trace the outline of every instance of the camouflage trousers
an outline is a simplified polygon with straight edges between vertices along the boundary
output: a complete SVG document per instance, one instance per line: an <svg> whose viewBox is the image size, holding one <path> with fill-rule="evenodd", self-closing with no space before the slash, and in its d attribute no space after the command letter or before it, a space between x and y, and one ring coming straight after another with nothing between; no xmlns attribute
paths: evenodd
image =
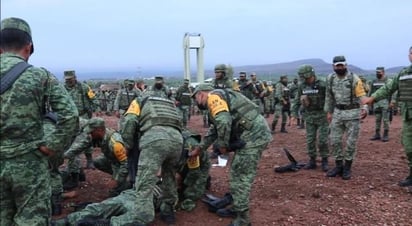
<svg viewBox="0 0 412 226"><path fill-rule="evenodd" d="M49 158L50 172L50 181L52 194L55 195L62 194L63 192L63 184L62 177L60 173L59 168L64 162L63 155L62 153L56 153L55 155Z"/></svg>
<svg viewBox="0 0 412 226"><path fill-rule="evenodd" d="M330 125L330 141L333 155L336 160L353 160L355 156L357 148L357 141L359 136L360 126L360 119L348 120L342 120L334 116ZM346 150L347 151L343 152L343 143L342 138L343 140L344 136L346 132Z"/></svg>
<svg viewBox="0 0 412 226"><path fill-rule="evenodd" d="M375 116L375 129L380 131L381 130L381 126L383 123L383 129L385 130L389 130L389 114L388 109L382 108L377 108L374 110Z"/></svg>
<svg viewBox="0 0 412 226"><path fill-rule="evenodd" d="M120 117L118 121L117 126L118 126L117 131L121 132L124 126L125 122L125 118L124 115L125 117L124 113L127 111L125 110L120 109L119 111Z"/></svg>
<svg viewBox="0 0 412 226"><path fill-rule="evenodd" d="M94 159L93 160L94 166L98 169L102 171L111 175L112 175L113 178L117 180L120 178L123 178L119 181L117 182L122 183L126 183L126 177L119 175L121 174L119 165L114 164L108 159L103 155L101 155Z"/></svg>
<svg viewBox="0 0 412 226"><path fill-rule="evenodd" d="M409 166L411 169L412 167L412 121L411 119L409 120L403 120L402 133L402 143L404 147L405 152L408 160Z"/></svg>
<svg viewBox="0 0 412 226"><path fill-rule="evenodd" d="M190 106L188 105L182 105L178 107L177 106L177 110L182 119L183 125L185 128L187 125L187 123L189 118L189 114Z"/></svg>
<svg viewBox="0 0 412 226"><path fill-rule="evenodd" d="M276 104L275 107L274 117L272 123L272 128L275 128L277 125L279 119L281 116L281 123L286 125L288 117L288 112L283 110L283 108L281 104Z"/></svg>
<svg viewBox="0 0 412 226"><path fill-rule="evenodd" d="M154 220L155 212L153 201L153 188L156 184L158 180L156 174L160 168L162 172L162 183L163 195L161 198L160 212L167 214L173 211L178 198L175 176L176 172L176 166L180 157L183 143L182 140L172 140L160 139L155 142L148 143L139 147L141 151L139 159L135 186L137 194L135 200L136 210L133 214L136 221L143 224L146 224Z"/></svg>
<svg viewBox="0 0 412 226"><path fill-rule="evenodd" d="M10 159L1 159L0 162L0 219L0 226L22 225L39 226L48 226L51 218L51 205L50 200L51 196L50 181L50 175L48 167L48 161L46 157L41 154L38 150L32 150L32 152Z"/></svg>
<svg viewBox="0 0 412 226"><path fill-rule="evenodd" d="M319 153L322 158L324 157L328 157L329 155L328 140L328 134L329 130L328 123L326 119L326 115L322 112L323 116L323 118L316 118L308 120L306 117L306 136L307 152L309 157L317 158L317 148L318 146ZM315 144L318 143L317 145Z"/></svg>
<svg viewBox="0 0 412 226"><path fill-rule="evenodd" d="M238 212L247 211L249 208L249 198L251 189L254 179L256 175L257 167L263 151L267 145L263 145L261 146L253 147L249 147L237 150L235 153L231 164L229 181L230 191L232 195L233 199L233 210Z"/></svg>
<svg viewBox="0 0 412 226"><path fill-rule="evenodd" d="M263 115L265 106L264 105L264 104L260 98L254 98L252 101L258 106L259 112L259 113Z"/></svg>
<svg viewBox="0 0 412 226"><path fill-rule="evenodd" d="M271 114L273 110L272 108L274 107L272 107L273 103L273 98L270 96L266 96L268 97L264 97L264 113L267 114Z"/></svg>

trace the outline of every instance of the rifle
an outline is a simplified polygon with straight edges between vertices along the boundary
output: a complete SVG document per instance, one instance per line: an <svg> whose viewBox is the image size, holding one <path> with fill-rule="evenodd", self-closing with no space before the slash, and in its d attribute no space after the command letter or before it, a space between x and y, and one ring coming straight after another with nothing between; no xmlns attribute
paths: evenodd
<svg viewBox="0 0 412 226"><path fill-rule="evenodd" d="M295 160L295 159L289 151L288 149L284 148L283 149L283 150L285 153L290 162L291 163L285 166L277 167L273 170L278 173L291 172L295 172L304 167L305 165L304 163L300 163Z"/></svg>

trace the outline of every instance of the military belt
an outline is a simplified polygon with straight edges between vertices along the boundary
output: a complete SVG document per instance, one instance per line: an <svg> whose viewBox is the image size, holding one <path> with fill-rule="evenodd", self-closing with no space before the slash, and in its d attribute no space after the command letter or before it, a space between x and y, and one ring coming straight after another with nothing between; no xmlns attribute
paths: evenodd
<svg viewBox="0 0 412 226"><path fill-rule="evenodd" d="M336 108L340 110L350 110L358 108L360 108L360 105L358 104L350 104L348 105L339 104L335 105L335 107Z"/></svg>

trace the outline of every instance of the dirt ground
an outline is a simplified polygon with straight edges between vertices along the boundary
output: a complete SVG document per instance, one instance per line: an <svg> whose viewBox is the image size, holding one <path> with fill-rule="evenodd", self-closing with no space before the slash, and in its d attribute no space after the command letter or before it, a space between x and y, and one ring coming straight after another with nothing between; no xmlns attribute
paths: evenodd
<svg viewBox="0 0 412 226"><path fill-rule="evenodd" d="M274 167L289 164L288 160L282 150L283 146L288 148L297 160L303 162L307 161L305 138L305 130L297 129L294 125L287 127L288 133L276 133L267 150L263 153L252 189L250 205L252 224L257 226L276 225L412 225L412 195L406 188L402 188L397 185L398 181L405 178L408 174L407 161L400 142L401 119L399 115L394 117L391 127L389 142L373 141L368 140L374 133L374 115L367 117L362 124L357 154L353 164L352 179L347 181L338 178L327 178L320 168L313 170L302 170L295 172L279 174L274 172ZM69 204L87 201L92 202L97 202L107 198L108 192L106 185L110 179L109 175L97 170L86 170L86 181L81 183L80 187L76 189L78 196L64 201L64 214L55 218L60 218L73 210ZM191 212L177 211L177 226L203 226L228 225L232 219L218 217L213 213L208 212L206 205L199 200L196 209ZM210 171L212 178L212 187L210 193L221 197L228 189L228 167L212 167ZM190 119L189 128L202 134L207 131L202 126L201 116L195 115ZM104 117L110 127L116 128L116 119L112 117ZM150 226L164 225L156 215L156 219ZM329 163L332 167L335 161L330 157ZM267 119L271 123L272 116Z"/></svg>

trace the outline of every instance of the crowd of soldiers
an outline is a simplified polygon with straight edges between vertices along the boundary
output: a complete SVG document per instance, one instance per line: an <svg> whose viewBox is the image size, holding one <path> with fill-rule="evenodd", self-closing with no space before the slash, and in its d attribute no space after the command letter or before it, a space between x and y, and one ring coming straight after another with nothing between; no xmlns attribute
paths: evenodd
<svg viewBox="0 0 412 226"><path fill-rule="evenodd" d="M387 108L399 101L403 121L402 140L409 163L410 173L407 178L399 182L400 186L412 186L412 64L390 80L383 80L384 68L378 67L376 71L377 80L371 83L370 98L360 77L348 70L345 56L335 56L332 61L334 71L326 80L319 79L311 65L301 65L297 70L298 77L289 84L287 76L281 76L279 82L274 84L258 80L256 73L251 73L248 81L246 72L240 72L238 81L233 80L233 69L230 65L219 64L214 68L215 78L211 84L200 84L194 90L189 87L189 80L184 80L174 96L162 77L156 77L154 85L147 90L143 82L125 81L125 87L117 92L112 111L118 119L118 130L107 127L104 119L99 117L102 111L98 98L89 86L78 81L74 70L64 71L65 85L59 84L55 76L43 68L38 68L26 63L34 50L30 27L24 20L17 18L8 18L1 21L1 73L2 79L1 96L1 207L1 225L147 225L155 219L155 211L159 211L160 219L169 225L176 223L175 210L191 211L210 185L208 148L213 144L218 156L233 152L229 175L229 191L222 199L212 200L207 204L220 216L234 218L228 226L250 226L251 222L249 202L251 189L262 153L276 134L277 122L281 118L280 133L287 133L286 126L288 118L292 121L296 120L300 128L306 128L306 137L308 161L304 168L310 170L316 169L318 151L321 158L321 167L328 177L340 177L345 180L350 180L352 164L356 154L361 120L367 116L368 104L375 102L374 111L377 116L376 134L372 139L387 142L389 127L385 124ZM86 158L86 168L100 170L111 175L108 185L108 200L88 205L84 209L57 220L51 220L51 215L60 215L63 192L79 186L79 181L86 180L79 156L83 152ZM188 128L192 103L206 116L208 130L205 136L192 132ZM329 170L328 159L332 154L336 165ZM275 114L270 124L266 119L271 113ZM379 123L383 120L384 129L382 137ZM64 159L68 159L66 167L61 171ZM409 58L412 63L412 46L409 50Z"/></svg>

